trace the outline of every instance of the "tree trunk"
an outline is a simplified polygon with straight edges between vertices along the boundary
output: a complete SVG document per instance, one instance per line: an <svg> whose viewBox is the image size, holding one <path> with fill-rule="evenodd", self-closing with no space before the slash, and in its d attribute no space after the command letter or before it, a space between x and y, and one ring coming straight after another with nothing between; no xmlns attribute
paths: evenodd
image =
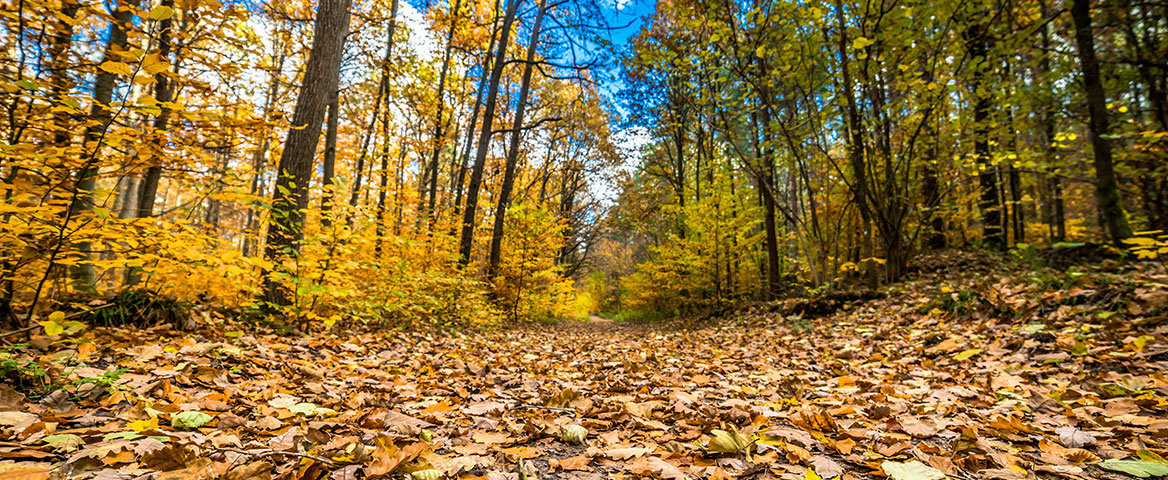
<svg viewBox="0 0 1168 480"><path fill-rule="evenodd" d="M100 144L112 119L113 110L110 105L116 80L116 74L98 69L93 86L93 104L89 115L90 122L84 133L82 167L77 173L74 194L76 198L68 212L70 219L84 212L91 212L94 206L92 193L96 186L96 178L100 153ZM125 0L125 3L118 2L112 15L111 25L102 61L121 61L122 57L117 54L125 49L127 38L127 30L133 26L133 16L132 9L136 4L136 0ZM93 265L89 260L89 242L79 242L77 246L84 258L69 271L74 288L81 291L95 291L95 274Z"/></svg>
<svg viewBox="0 0 1168 480"><path fill-rule="evenodd" d="M969 88L974 98L973 115L974 127L974 157L979 169L978 175L980 194L979 208L981 212L983 228L983 241L986 247L995 250L1003 250L1006 246L1003 229L1003 217L999 202L1000 195L996 169L991 162L989 137L992 100L985 81L986 71L989 67L988 54L988 34L983 18L973 18L964 33L968 52L971 58L972 70ZM985 12L977 11L973 15L980 15Z"/></svg>
<svg viewBox="0 0 1168 480"><path fill-rule="evenodd" d="M514 185L520 147L521 131L523 126L525 109L528 99L535 55L541 32L541 26L546 10L546 0L540 0L538 12L534 22L530 41L527 47L526 57L518 101L510 135L510 145L508 149L503 182L496 207L490 249L487 276L492 279L495 277L501 258L501 246L504 233L504 222L507 209L511 200L511 195Z"/></svg>
<svg viewBox="0 0 1168 480"><path fill-rule="evenodd" d="M496 0L494 4L495 19L492 28L491 38L482 62L482 69L483 73L480 77L475 99L467 130L458 170L453 186L455 193L452 216L456 219L460 216L463 198L463 189L469 161L470 152L474 145L474 136L481 107L484 88L488 79L488 73L491 69L491 60L497 38L497 31L499 0ZM451 236L455 233L452 225Z"/></svg>
<svg viewBox="0 0 1168 480"><path fill-rule="evenodd" d="M464 267L469 264L472 250L478 198L491 137L500 81L505 61L510 32L519 4L523 0L508 0L508 5L501 30L495 58L492 68L487 99L483 112L482 127L478 142L475 161L472 170L465 209L463 213L462 229L460 241L460 265Z"/></svg>
<svg viewBox="0 0 1168 480"><path fill-rule="evenodd" d="M339 108L339 90L334 90L328 105L325 142L325 148L323 162L322 195L321 204L321 221L323 226L327 228L331 226L332 220L330 216L335 196L335 186L334 182Z"/></svg>
<svg viewBox="0 0 1168 480"><path fill-rule="evenodd" d="M252 161L253 172L249 190L249 195L256 196L264 190L263 179L266 175L268 164L268 152L271 144L268 128L262 128L261 140ZM263 109L263 119L266 123L270 119L273 106L279 93L280 77L286 58L286 45L281 42L275 67L272 71ZM244 256L252 256L257 249L255 245L258 241L257 222L256 210L254 206L247 211L242 252Z"/></svg>
<svg viewBox="0 0 1168 480"><path fill-rule="evenodd" d="M385 238L384 234L386 219L386 201L388 190L390 146L390 119L387 114L382 121L382 147L380 168L378 198L375 228L376 238L375 253L381 253ZM399 211L401 207L400 196L402 186L400 181L396 184L395 197L395 204ZM399 234L398 228L400 223L400 217L394 222L394 235ZM405 147L399 144L400 155L404 157ZM388 113L388 101L386 107Z"/></svg>
<svg viewBox="0 0 1168 480"><path fill-rule="evenodd" d="M1109 128L1106 107L1106 98L1101 81L1099 67L1095 52L1091 21L1090 0L1072 0L1071 13L1075 31L1075 37L1086 96L1089 116L1089 135L1094 151L1094 164L1097 181L1096 192L1101 214L1112 242L1118 246L1122 246L1122 240L1132 236L1132 230L1128 222L1122 203L1113 166L1111 144L1108 137Z"/></svg>
<svg viewBox="0 0 1168 480"><path fill-rule="evenodd" d="M1044 98L1040 113L1040 117L1045 143L1043 151L1044 166L1051 172L1044 180L1046 184L1047 200L1044 204L1044 213L1047 217L1052 243L1066 241L1065 217L1061 183L1055 163L1059 160L1055 144L1056 130L1054 90L1053 83L1050 79L1051 72L1050 61L1051 51L1049 22L1044 24L1041 31L1043 52L1038 64L1039 82ZM1043 19L1047 16L1047 5L1043 1L1040 5Z"/></svg>
<svg viewBox="0 0 1168 480"><path fill-rule="evenodd" d="M68 58L71 47L75 29L73 19L81 5L77 0L63 0L57 26L46 53L50 63L49 92L49 100L54 104L59 103L68 92L72 90L73 84L69 76L70 67ZM54 112L54 131L52 145L56 147L63 147L68 145L72 137L70 129L70 114L63 112ZM64 18L71 19L67 22Z"/></svg>
<svg viewBox="0 0 1168 480"><path fill-rule="evenodd" d="M425 216L429 221L429 229L433 229L436 204L437 181L439 169L439 158L445 142L445 128L448 122L443 118L445 109L445 96L446 84L453 51L453 41L462 0L455 0L450 14L451 18L447 38L446 46L443 56L443 61L440 71L438 89L436 95L436 112L433 129L431 158L426 170L429 174L428 183L428 204L425 211ZM428 179L422 178L423 183Z"/></svg>
<svg viewBox="0 0 1168 480"><path fill-rule="evenodd" d="M146 218L152 216L161 174L163 158L157 153L162 151L166 143L163 137L168 126L171 113L170 109L165 104L173 101L174 88L165 71L155 76L154 96L160 103L160 112L155 118L153 127L155 136L153 149L154 153L148 163L149 165L140 186L136 218ZM171 63L171 40L174 23L173 16L160 21L158 28L158 55L163 62ZM173 7L173 0L162 0L160 6Z"/></svg>
<svg viewBox="0 0 1168 480"><path fill-rule="evenodd" d="M271 219L265 251L266 258L279 262L286 254L298 254L308 200L308 185L311 179L312 168L326 107L337 88L344 42L349 26L349 11L351 0L321 0L318 9L312 44L292 121L281 157L271 205ZM272 278L271 272L265 272L265 301L277 305L289 305L289 299L284 288Z"/></svg>
<svg viewBox="0 0 1168 480"><path fill-rule="evenodd" d="M848 126L848 142L849 160L854 178L852 188L853 198L859 210L861 219L863 255L866 257L861 260L865 267L868 288L873 289L877 287L878 275L874 258L873 245L872 216L869 201L869 187L866 162L864 156L865 148L862 127L853 90L849 63L846 53L848 46L847 28L844 18L842 2L836 0L836 14L839 31L837 48L841 66L841 81L846 103L846 122Z"/></svg>
<svg viewBox="0 0 1168 480"><path fill-rule="evenodd" d="M383 98L388 95L389 80L388 76L391 57L394 44L394 38L396 27L396 16L399 8L400 0L393 0L391 8L391 20L388 30L386 42L386 50L381 63L381 75L375 101L374 111L365 127L362 146L355 169L355 178L349 202L351 207L356 208L361 190L362 178L365 168L365 162L368 152L369 145L372 138Z"/></svg>

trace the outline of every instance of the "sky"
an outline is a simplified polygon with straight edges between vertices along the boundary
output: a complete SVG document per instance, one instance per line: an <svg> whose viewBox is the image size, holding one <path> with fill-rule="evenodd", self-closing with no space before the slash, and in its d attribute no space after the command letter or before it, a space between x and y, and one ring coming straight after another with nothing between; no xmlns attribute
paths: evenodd
<svg viewBox="0 0 1168 480"><path fill-rule="evenodd" d="M612 127L614 132L614 140L625 161L624 168L631 169L640 163L642 148L651 142L650 134L641 127L621 127L620 122L628 113L618 95L624 86L618 65L609 65L609 70L600 87L601 93L609 98L609 104L615 107L620 118ZM614 0L614 8L608 11L607 23L615 28L608 32L609 41L623 48L628 46L632 38L640 32L643 22L643 18L654 13L656 6L656 0Z"/></svg>
<svg viewBox="0 0 1168 480"><path fill-rule="evenodd" d="M618 94L624 89L623 77L619 64L619 59L605 52L603 60L593 73L600 93L615 111L612 125L613 139L624 160L624 169L631 169L640 163L642 148L652 140L644 127L625 127L623 121L628 114ZM598 2L602 18L592 23L607 25L608 29L592 31L591 35L597 35L611 43L616 54L624 52L633 38L640 32L644 18L654 12L657 0L592 0ZM434 58L440 50L441 41L430 26L423 13L418 10L428 0L408 0L400 3L399 18L413 33L409 41L411 49L424 58ZM577 54L584 57L601 54L601 48L595 44L595 39L575 38L577 44L585 44L585 51ZM616 193L613 185L595 185L598 190L595 194L608 201L613 201ZM530 0L524 0L522 7L528 14L536 2ZM551 58L554 62L567 64L573 63L571 58ZM587 62L590 58L578 58L578 62Z"/></svg>

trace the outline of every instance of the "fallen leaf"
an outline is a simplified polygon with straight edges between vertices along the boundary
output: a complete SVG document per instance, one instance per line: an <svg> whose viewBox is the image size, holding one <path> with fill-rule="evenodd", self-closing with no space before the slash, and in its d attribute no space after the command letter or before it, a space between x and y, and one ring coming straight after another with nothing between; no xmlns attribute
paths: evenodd
<svg viewBox="0 0 1168 480"><path fill-rule="evenodd" d="M894 480L939 480L947 478L945 474L938 470L915 460L904 463L900 462L886 461L881 464L881 468L890 479Z"/></svg>

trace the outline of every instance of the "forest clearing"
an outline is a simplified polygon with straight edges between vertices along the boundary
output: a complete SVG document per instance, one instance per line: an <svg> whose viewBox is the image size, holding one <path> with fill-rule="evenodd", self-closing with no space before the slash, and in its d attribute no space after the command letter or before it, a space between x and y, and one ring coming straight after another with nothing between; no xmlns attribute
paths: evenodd
<svg viewBox="0 0 1168 480"><path fill-rule="evenodd" d="M0 32L0 479L666 479L1120 479L1168 477L1168 6L1151 0L4 0Z"/></svg>

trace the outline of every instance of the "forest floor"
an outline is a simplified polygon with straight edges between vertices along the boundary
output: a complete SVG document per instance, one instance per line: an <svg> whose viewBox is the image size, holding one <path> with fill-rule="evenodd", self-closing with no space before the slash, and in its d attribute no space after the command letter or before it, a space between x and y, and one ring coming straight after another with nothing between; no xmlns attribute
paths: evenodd
<svg viewBox="0 0 1168 480"><path fill-rule="evenodd" d="M50 393L27 383L35 372L8 372L0 390L0 479L69 478L391 478L579 478L750 479L885 478L904 480L948 478L1131 478L1120 472L1168 473L1168 377L1168 278L1160 266L1108 264L1091 269L1006 271L975 254L930 265L925 261L912 281L886 288L881 298L810 307L807 299L755 305L723 318L654 324L597 321L515 326L484 331L411 332L293 337L243 332L213 316L198 332L124 328L90 329L79 335L89 342L41 336L5 349L6 361L45 367L44 376L65 387ZM587 429L583 443L574 442L568 424Z"/></svg>

